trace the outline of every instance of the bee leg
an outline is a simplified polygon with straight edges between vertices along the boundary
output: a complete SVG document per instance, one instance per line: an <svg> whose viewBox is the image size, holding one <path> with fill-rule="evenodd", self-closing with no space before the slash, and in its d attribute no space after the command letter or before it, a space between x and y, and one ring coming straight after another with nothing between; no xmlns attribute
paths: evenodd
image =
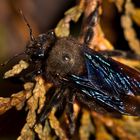
<svg viewBox="0 0 140 140"><path fill-rule="evenodd" d="M41 75L42 74L42 70L41 69L37 69L39 70L36 70L32 72L28 73L25 75L20 77L20 80L25 81L23 82L27 82L30 81L35 82L35 78L37 75Z"/></svg>
<svg viewBox="0 0 140 140"><path fill-rule="evenodd" d="M98 11L100 4L97 0L96 9L95 7L94 11L92 11L89 15L85 15L85 20L83 24L83 30L82 28L83 32L82 30L83 33L81 34L85 35L83 37L84 44L86 48L90 43L94 36L94 27L96 26L98 19L99 11Z"/></svg>
<svg viewBox="0 0 140 140"><path fill-rule="evenodd" d="M54 107L58 107L62 102L64 97L64 93L65 89L62 87L61 86L58 90L57 88L49 103L48 105L46 102L46 107L45 105L43 111L42 109L43 113L42 111L41 114L38 120L37 119L37 123L44 123L45 119L46 119L48 114L52 109Z"/></svg>
<svg viewBox="0 0 140 140"><path fill-rule="evenodd" d="M72 92L67 95L69 95L67 99L66 113L68 118L69 124L69 133L70 137L74 134L75 130L74 114L73 104L75 99L75 96Z"/></svg>

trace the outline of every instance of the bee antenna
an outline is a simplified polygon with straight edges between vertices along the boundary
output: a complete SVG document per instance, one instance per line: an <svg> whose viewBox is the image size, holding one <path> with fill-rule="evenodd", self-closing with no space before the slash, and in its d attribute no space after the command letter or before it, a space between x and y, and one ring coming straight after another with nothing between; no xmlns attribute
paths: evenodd
<svg viewBox="0 0 140 140"><path fill-rule="evenodd" d="M1 64L0 65L0 66L4 66L3 67L9 63L17 57L21 55L27 54L24 52L17 54L3 63Z"/></svg>
<svg viewBox="0 0 140 140"><path fill-rule="evenodd" d="M19 12L23 18L25 22L29 29L30 37L31 41L34 41L35 39L33 35L32 29L28 21L22 11L22 10L19 9Z"/></svg>

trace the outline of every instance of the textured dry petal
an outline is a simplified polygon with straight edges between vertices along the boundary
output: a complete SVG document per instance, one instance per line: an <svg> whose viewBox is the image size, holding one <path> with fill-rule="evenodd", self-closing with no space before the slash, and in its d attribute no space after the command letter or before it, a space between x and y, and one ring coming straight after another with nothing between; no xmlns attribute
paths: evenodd
<svg viewBox="0 0 140 140"><path fill-rule="evenodd" d="M4 74L4 78L8 78L20 73L20 72L25 69L30 65L28 63L22 60L20 62L14 66L13 67L12 69L8 71Z"/></svg>

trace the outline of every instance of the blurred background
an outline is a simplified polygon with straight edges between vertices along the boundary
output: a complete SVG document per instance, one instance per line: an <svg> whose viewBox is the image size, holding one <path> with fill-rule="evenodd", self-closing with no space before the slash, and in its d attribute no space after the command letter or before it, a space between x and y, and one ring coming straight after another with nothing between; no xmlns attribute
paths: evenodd
<svg viewBox="0 0 140 140"><path fill-rule="evenodd" d="M75 5L76 1L74 0L64 1L66 0L56 0L58 1L52 0L6 0L1 0L0 3L0 60L4 60L11 56L24 50L26 44L29 39L29 34L28 29L22 17L19 12L19 9L22 10L27 19L31 26L35 35L38 35L39 33L43 33L50 29L54 28L58 22L63 16L64 12L65 11L73 5Z"/></svg>

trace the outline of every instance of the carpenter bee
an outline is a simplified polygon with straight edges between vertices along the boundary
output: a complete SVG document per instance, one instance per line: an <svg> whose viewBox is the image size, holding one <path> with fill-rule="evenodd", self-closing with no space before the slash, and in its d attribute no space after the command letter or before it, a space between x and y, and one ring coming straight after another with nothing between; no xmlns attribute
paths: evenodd
<svg viewBox="0 0 140 140"><path fill-rule="evenodd" d="M44 34L40 34L37 38L33 38L32 31L27 21L26 21L31 33L31 40L26 47L25 54L27 55L29 64L35 65L35 67L30 76L33 77L37 75L41 75L45 80L53 83L56 88L56 90L51 98L49 102L43 110L40 116L39 121L41 124L47 117L47 115L54 106L58 107L64 100L66 101L67 111L68 118L71 126L70 128L71 134L74 132L74 128L73 121L74 123L73 110L73 102L76 100L86 105L91 109L100 112L105 111L117 112L121 114L131 115L136 116L140 116L140 101L138 97L140 93L140 73L137 71L108 57L104 56L98 52L91 49L88 46L94 34L93 28L92 27L96 24L98 16L98 9L99 5L98 5L88 18L88 24L83 44L79 43L75 38L70 37L66 37L60 38L56 36L54 31L51 30Z"/></svg>

